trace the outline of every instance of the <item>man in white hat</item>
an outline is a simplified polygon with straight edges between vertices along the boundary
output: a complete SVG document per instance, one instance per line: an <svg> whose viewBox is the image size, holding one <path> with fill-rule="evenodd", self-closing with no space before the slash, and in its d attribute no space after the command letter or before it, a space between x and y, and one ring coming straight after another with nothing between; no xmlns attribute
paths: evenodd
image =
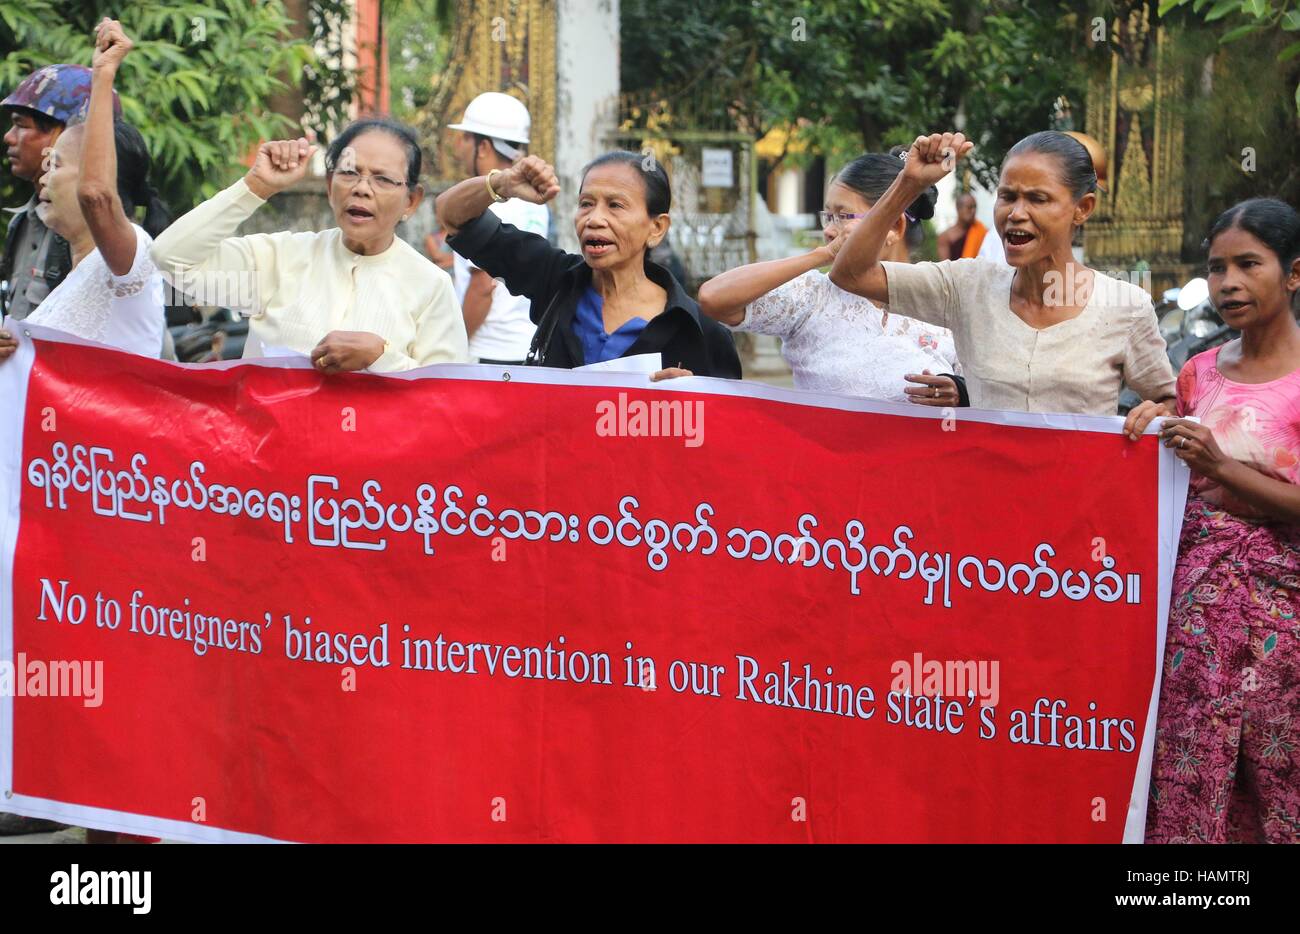
<svg viewBox="0 0 1300 934"><path fill-rule="evenodd" d="M485 363L523 364L536 329L529 316L530 301L525 297L512 295L504 284L458 255L454 255L453 280L463 310L471 357ZM459 132L453 143L454 155L469 178L484 175L494 169L506 169L526 153L523 148L529 141L531 118L523 103L504 93L486 92L471 100L461 122L448 127ZM550 214L545 206L514 198L490 205L503 223L546 237Z"/></svg>

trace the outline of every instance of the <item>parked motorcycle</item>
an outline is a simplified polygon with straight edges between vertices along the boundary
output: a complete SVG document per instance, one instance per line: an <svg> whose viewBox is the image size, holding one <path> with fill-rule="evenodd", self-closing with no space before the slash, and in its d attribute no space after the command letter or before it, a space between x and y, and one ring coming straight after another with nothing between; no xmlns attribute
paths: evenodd
<svg viewBox="0 0 1300 934"><path fill-rule="evenodd" d="M1193 356L1237 337L1240 333L1224 323L1210 299L1207 280L1198 276L1179 288L1173 288L1165 291L1155 309L1160 333L1167 343L1167 351L1175 376L1179 373L1186 362ZM1126 389L1121 393L1119 414L1124 415L1141 401L1132 390Z"/></svg>
<svg viewBox="0 0 1300 934"><path fill-rule="evenodd" d="M248 319L225 308L219 309L205 318L192 308L185 307L186 314L179 312L175 314L168 310L169 335L174 346L175 359L184 362L206 362L216 360L239 359L242 355L249 328Z"/></svg>
<svg viewBox="0 0 1300 934"><path fill-rule="evenodd" d="M1207 280L1198 277L1191 280L1179 290L1172 290L1174 306L1159 317L1159 328L1168 345L1168 354L1175 373L1179 372L1188 359L1204 351L1236 338L1239 332L1225 324L1210 300Z"/></svg>

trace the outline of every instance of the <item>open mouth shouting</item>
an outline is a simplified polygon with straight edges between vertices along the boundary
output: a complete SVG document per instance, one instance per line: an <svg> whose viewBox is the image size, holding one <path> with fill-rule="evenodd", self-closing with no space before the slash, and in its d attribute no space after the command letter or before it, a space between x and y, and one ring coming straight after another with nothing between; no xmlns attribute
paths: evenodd
<svg viewBox="0 0 1300 934"><path fill-rule="evenodd" d="M1009 228L1005 230L1004 237L1005 246L1009 249L1022 249L1026 247L1036 239L1034 235L1027 230L1019 228Z"/></svg>
<svg viewBox="0 0 1300 934"><path fill-rule="evenodd" d="M346 208L345 212L355 223L364 223L374 219L374 213L370 209L358 204L354 204Z"/></svg>
<svg viewBox="0 0 1300 934"><path fill-rule="evenodd" d="M597 258L613 252L615 245L613 241L598 235L590 235L583 238L583 249L585 254L591 258Z"/></svg>

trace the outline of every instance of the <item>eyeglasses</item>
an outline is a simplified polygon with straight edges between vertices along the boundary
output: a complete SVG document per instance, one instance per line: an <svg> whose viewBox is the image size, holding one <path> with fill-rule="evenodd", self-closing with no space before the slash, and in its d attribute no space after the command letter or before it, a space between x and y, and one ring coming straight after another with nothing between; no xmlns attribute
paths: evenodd
<svg viewBox="0 0 1300 934"><path fill-rule="evenodd" d="M867 215L864 213L837 213L823 210L818 212L819 219L823 228L828 227L835 223L842 224L848 221L859 219Z"/></svg>
<svg viewBox="0 0 1300 934"><path fill-rule="evenodd" d="M370 181L372 188L378 191L391 192L401 188L407 187L405 182L382 174L363 174L353 170L339 170L334 173L334 179L345 188L353 188L364 178Z"/></svg>
<svg viewBox="0 0 1300 934"><path fill-rule="evenodd" d="M822 210L818 212L819 219L823 228L829 227L834 223L842 224L848 221L862 218L868 215L864 213L836 213ZM909 223L913 223L917 220L909 213L904 211L904 217L906 217Z"/></svg>

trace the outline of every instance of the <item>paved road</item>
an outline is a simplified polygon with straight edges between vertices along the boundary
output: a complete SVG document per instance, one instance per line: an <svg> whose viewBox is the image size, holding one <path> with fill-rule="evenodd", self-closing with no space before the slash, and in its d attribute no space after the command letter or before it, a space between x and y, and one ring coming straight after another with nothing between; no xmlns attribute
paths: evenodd
<svg viewBox="0 0 1300 934"><path fill-rule="evenodd" d="M69 828L65 830L51 833L10 836L0 836L0 845L7 844L51 844L66 843L85 844L85 830L81 828Z"/></svg>

